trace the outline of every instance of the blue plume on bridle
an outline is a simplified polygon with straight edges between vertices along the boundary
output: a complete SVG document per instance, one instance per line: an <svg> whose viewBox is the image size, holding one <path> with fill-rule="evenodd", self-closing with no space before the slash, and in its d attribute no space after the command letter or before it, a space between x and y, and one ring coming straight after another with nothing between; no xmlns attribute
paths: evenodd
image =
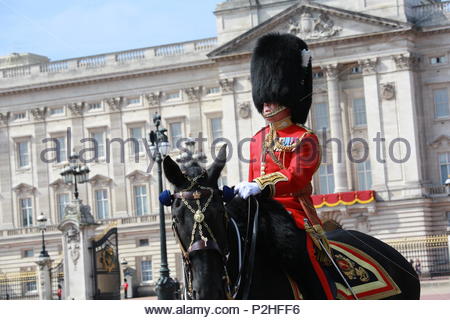
<svg viewBox="0 0 450 320"><path fill-rule="evenodd" d="M165 206L171 206L173 202L173 196L170 191L171 190L165 190L160 193L159 198L160 203L164 205ZM226 203L230 202L234 197L235 195L234 191L234 187L223 186L222 193L222 200Z"/></svg>

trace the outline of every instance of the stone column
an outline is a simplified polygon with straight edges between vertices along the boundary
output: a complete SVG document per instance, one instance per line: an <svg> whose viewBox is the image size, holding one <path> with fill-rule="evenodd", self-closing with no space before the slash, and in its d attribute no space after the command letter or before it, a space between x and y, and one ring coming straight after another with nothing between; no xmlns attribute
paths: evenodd
<svg viewBox="0 0 450 320"><path fill-rule="evenodd" d="M332 144L332 156L335 186L335 192L344 192L349 191L348 187L346 165L346 157L343 128L342 113L340 103L338 79L339 75L338 74L339 71L337 63L332 65L327 65L323 67L327 76L328 98L330 121L330 129L332 141L328 142Z"/></svg>
<svg viewBox="0 0 450 320"><path fill-rule="evenodd" d="M52 291L51 268L52 260L48 257L39 257L39 259L36 263L39 268L38 276L39 290L39 300L52 300Z"/></svg>
<svg viewBox="0 0 450 320"><path fill-rule="evenodd" d="M390 143L389 157L403 172L402 180L404 185L403 196L407 198L414 197L422 198L421 179L422 181L422 161L421 154L422 143L420 136L423 133L416 129L420 128L418 105L416 98L416 83L417 81L415 71L418 63L418 59L410 53L398 55L393 57L396 68L395 78L398 89L396 90L397 106L397 113L401 117L398 122L398 137L404 140L410 146L408 151L404 143L398 142L394 146L393 140ZM399 170L393 166L392 172Z"/></svg>
<svg viewBox="0 0 450 320"><path fill-rule="evenodd" d="M99 226L95 222L90 212L90 207L82 204L81 200L73 200L65 209L65 216L63 221L58 225L58 229L63 233L64 280L65 294L66 300L92 300L94 297L94 286L93 253L91 249L91 245L92 239L95 235L95 229Z"/></svg>
<svg viewBox="0 0 450 320"><path fill-rule="evenodd" d="M48 164L40 159L39 154L47 147L46 143L42 143L43 139L47 138L47 130L45 121L47 113L47 107L41 108L35 108L31 110L31 112L35 121L34 126L34 135L33 139L36 147L36 153L37 157L34 163L35 167L37 180L37 186L36 199L39 206L39 211L48 213L52 220L55 219L54 221L58 221L58 217L56 215L52 215L48 199L50 198L48 184L49 180L48 169Z"/></svg>
<svg viewBox="0 0 450 320"><path fill-rule="evenodd" d="M5 113L0 113L0 144L2 152L0 152L0 163L2 164L0 167L0 195L1 193L0 202L0 212L3 212L0 216L0 226L6 229L14 227L14 212L12 204L13 193L11 189L12 184L11 177L11 164L10 157L14 147L10 145L9 128L8 124L11 116L9 111Z"/></svg>
<svg viewBox="0 0 450 320"><path fill-rule="evenodd" d="M114 197L110 198L114 201L114 209L113 213L114 217L127 216L127 199L125 162L126 154L122 154L122 148L120 143L115 142L110 144L111 152L111 156L107 165L112 169L114 185ZM110 140L120 138L126 139L127 135L123 133L122 122L122 111L123 97L116 97L105 100L109 106L110 112ZM115 159L120 159L121 162L123 157L123 162L118 163L111 160ZM125 153L128 150L124 149Z"/></svg>
<svg viewBox="0 0 450 320"><path fill-rule="evenodd" d="M370 162L372 174L372 187L381 198L388 199L389 195L388 193L386 167L386 153L385 144L380 140L385 138L384 137L383 117L380 99L377 70L378 58L368 59L359 61L363 74L364 91L367 122L367 130Z"/></svg>
<svg viewBox="0 0 450 320"><path fill-rule="evenodd" d="M229 79L222 79L219 81L222 92L222 105L224 105L222 123L223 127L224 137L231 142L227 149L228 161L226 165L227 167L227 183L229 186L238 184L242 180L238 151L238 138L237 125L236 108L237 108L235 99L234 88L235 78L231 78Z"/></svg>

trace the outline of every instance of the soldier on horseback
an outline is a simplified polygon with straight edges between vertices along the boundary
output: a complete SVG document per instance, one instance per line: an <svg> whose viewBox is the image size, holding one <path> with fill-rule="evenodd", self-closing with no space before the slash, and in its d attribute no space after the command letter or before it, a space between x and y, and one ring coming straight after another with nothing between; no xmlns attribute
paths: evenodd
<svg viewBox="0 0 450 320"><path fill-rule="evenodd" d="M287 273L297 281L304 296L309 299L333 299L334 293L329 284L324 266L330 262L325 251L329 251L329 245L321 224L311 200L312 187L311 183L313 175L320 165L320 148L317 136L309 129L304 126L312 101L312 70L310 52L305 42L292 34L268 34L259 39L254 50L251 63L252 94L255 106L269 124L254 135L250 147L250 160L248 181L242 182L236 186L235 191L244 199L257 194L277 200L289 213L298 229L305 230L306 238L298 244L289 242L273 243L279 253L279 258Z"/></svg>

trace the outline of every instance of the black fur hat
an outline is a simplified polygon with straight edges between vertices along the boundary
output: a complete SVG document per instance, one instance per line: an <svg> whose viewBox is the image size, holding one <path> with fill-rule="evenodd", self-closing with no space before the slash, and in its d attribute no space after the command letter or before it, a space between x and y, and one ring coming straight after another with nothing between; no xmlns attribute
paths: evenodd
<svg viewBox="0 0 450 320"><path fill-rule="evenodd" d="M291 109L291 117L293 122L304 124L307 118L312 101L312 68L310 59L306 57L309 61L302 62L302 50L308 50L306 43L296 36L289 34L270 33L259 38L253 52L251 63L251 71L252 93L254 103L258 111L262 113L264 102L278 103Z"/></svg>

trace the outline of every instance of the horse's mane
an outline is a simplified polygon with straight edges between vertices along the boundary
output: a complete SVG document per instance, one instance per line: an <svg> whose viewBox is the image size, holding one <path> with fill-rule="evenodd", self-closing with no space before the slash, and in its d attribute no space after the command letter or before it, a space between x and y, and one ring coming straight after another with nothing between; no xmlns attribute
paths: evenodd
<svg viewBox="0 0 450 320"><path fill-rule="evenodd" d="M263 250L268 253L271 258L279 258L281 255L289 259L294 260L299 256L296 252L299 243L305 240L301 238L301 234L289 214L280 203L272 199L267 199L259 198L260 220L258 238ZM245 236L247 228L248 214L248 201L236 196L231 202L227 204L226 209L228 213L236 222L240 230L241 234ZM255 206L255 201L251 200L251 206L252 214L254 214Z"/></svg>

